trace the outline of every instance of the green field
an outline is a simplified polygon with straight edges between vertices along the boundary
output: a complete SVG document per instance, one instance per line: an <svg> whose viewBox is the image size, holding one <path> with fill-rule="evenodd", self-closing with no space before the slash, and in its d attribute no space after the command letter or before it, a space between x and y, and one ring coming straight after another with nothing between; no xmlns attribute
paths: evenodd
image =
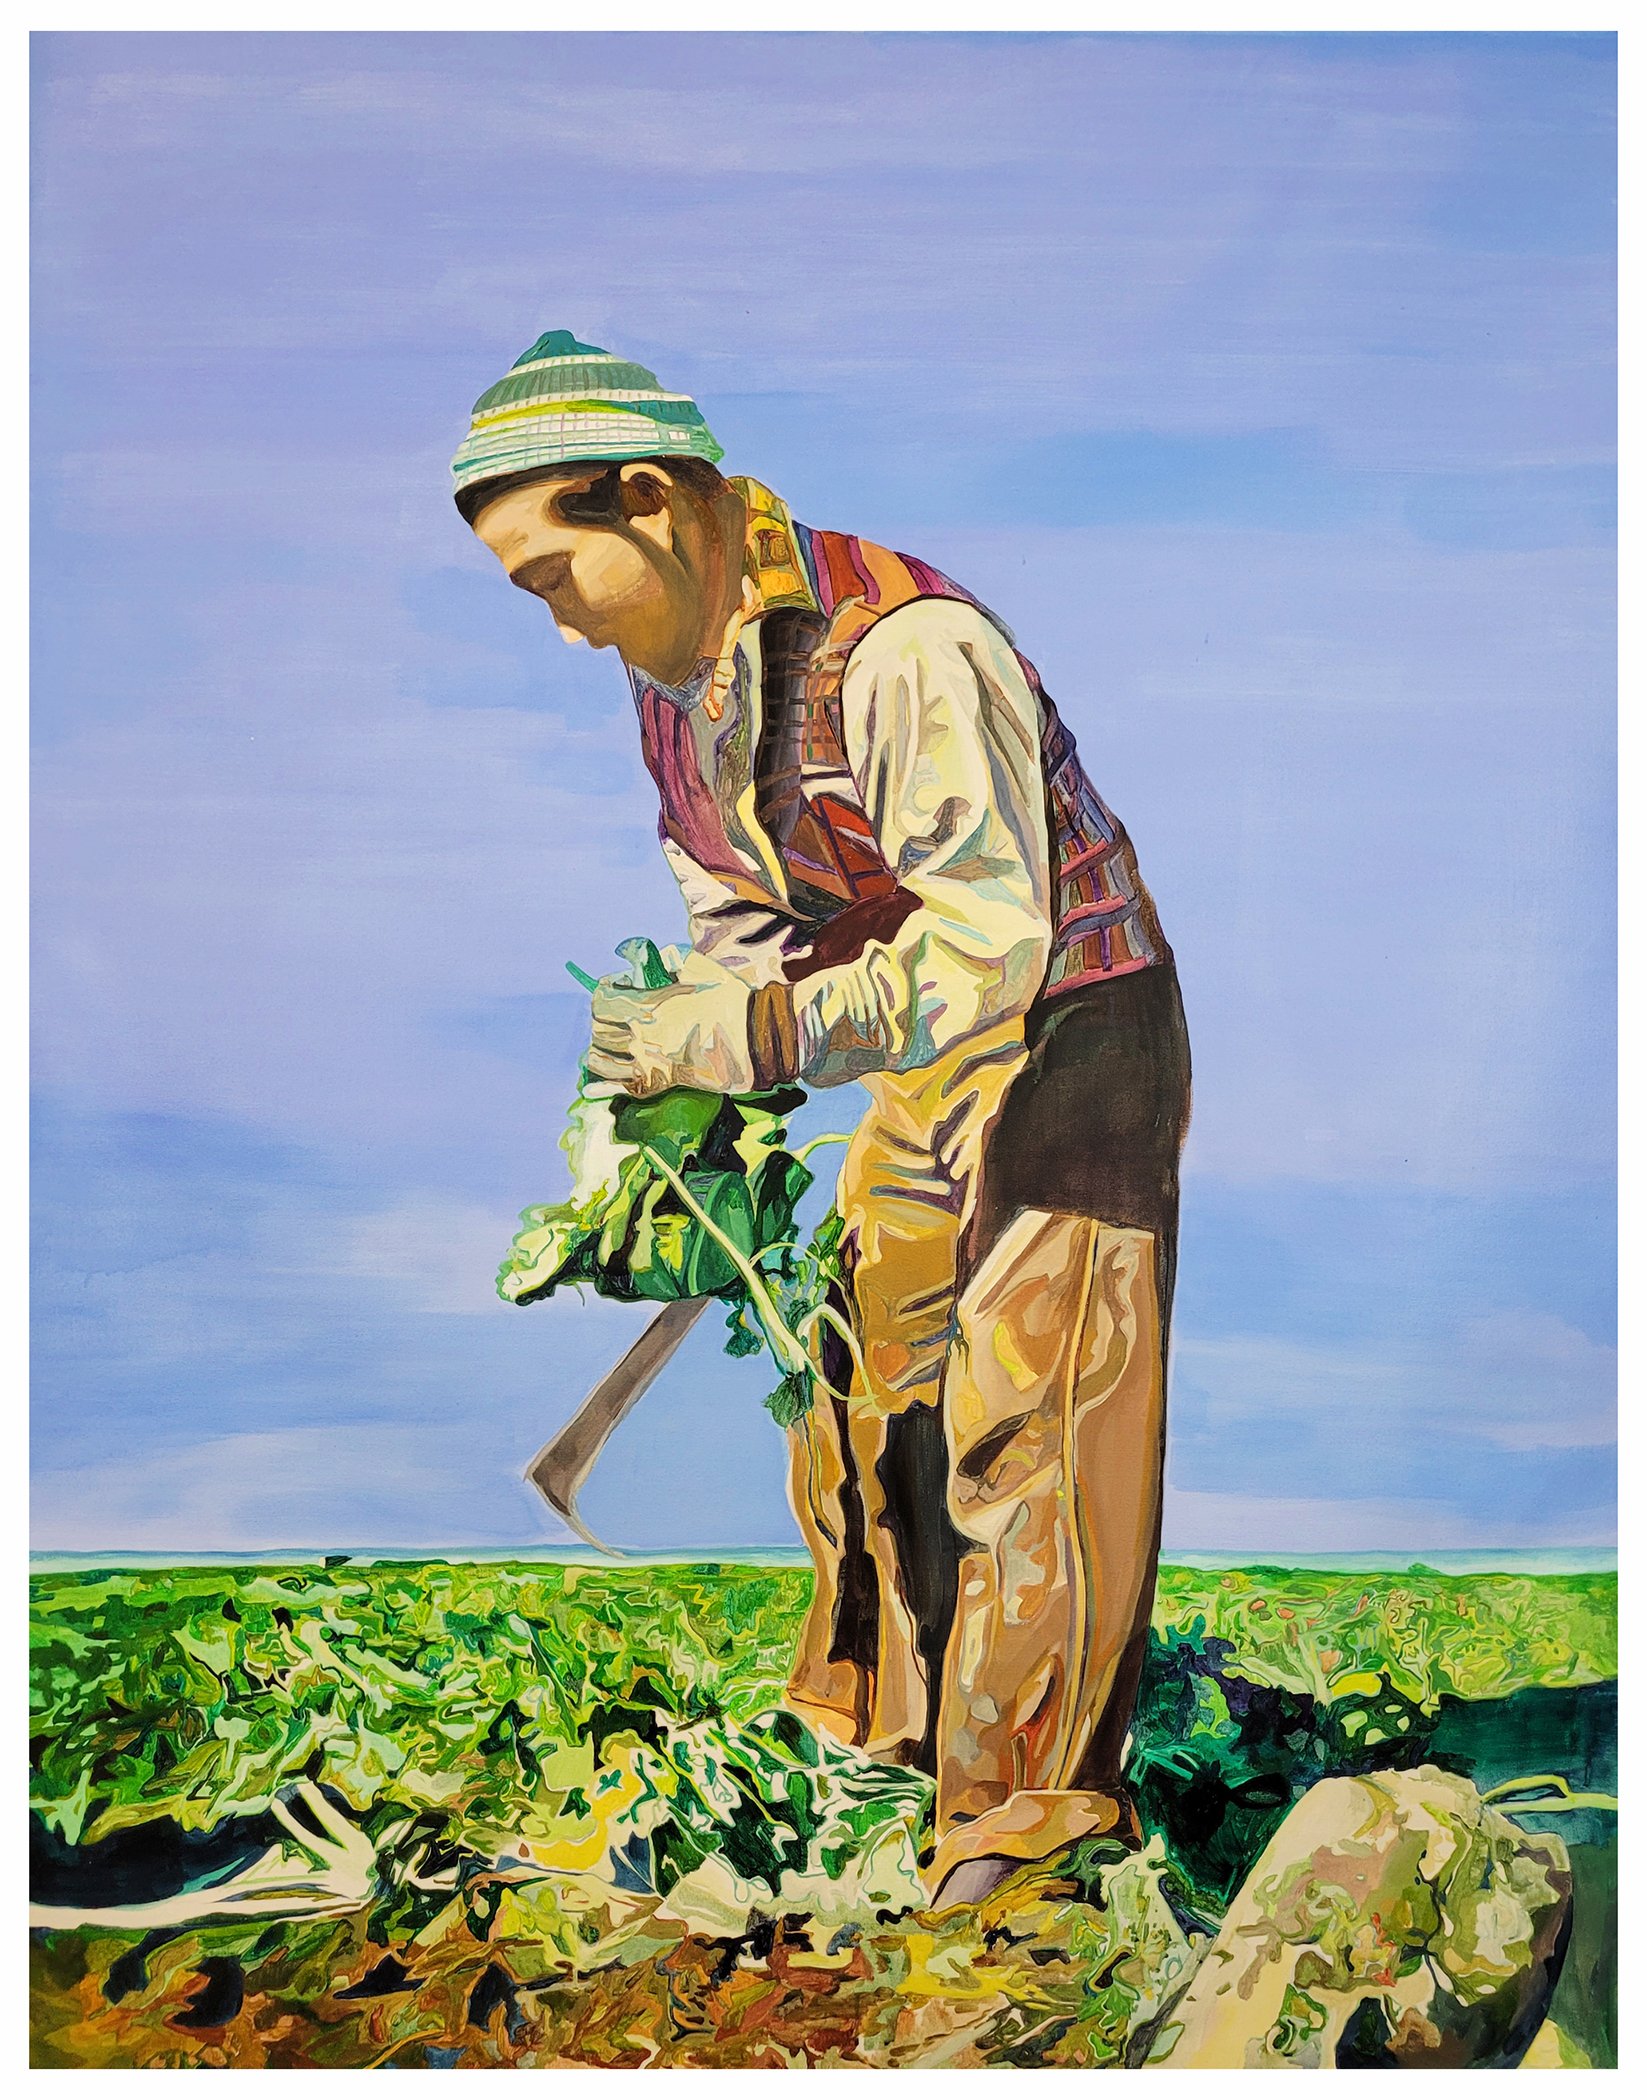
<svg viewBox="0 0 1647 2100"><path fill-rule="evenodd" d="M1132 1775L1151 1842L1126 1862L1091 1847L1013 1885L984 1913L923 1914L915 1875L929 1810L926 1782L816 1741L778 1702L810 1576L802 1567L470 1564L430 1561L40 1575L33 1585L32 1788L37 1896L70 1914L148 1903L150 1912L35 1931L32 2061L39 2066L476 2067L496 2065L1117 2064L1133 2050L1183 1949L1208 1930L1297 1793L1324 1774L1431 1761L1492 1784L1552 1772L1588 1793L1615 1788L1616 1577L1163 1569L1154 1640L1134 1733ZM1613 2062L1613 1818L1594 1810L1550 1818L1575 1853L1575 1929L1555 2013L1580 2062ZM164 1912L179 1891L223 1884L263 1857L312 1912L177 1925Z"/></svg>

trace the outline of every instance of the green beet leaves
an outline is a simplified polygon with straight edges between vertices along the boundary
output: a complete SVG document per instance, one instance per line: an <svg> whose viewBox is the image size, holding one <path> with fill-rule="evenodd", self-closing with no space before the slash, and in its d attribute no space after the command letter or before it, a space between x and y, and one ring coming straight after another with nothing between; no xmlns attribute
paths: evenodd
<svg viewBox="0 0 1647 2100"><path fill-rule="evenodd" d="M788 1120L806 1098L796 1087L734 1097L685 1088L638 1100L592 1082L586 1070L561 1142L572 1169L573 1189L563 1202L528 1209L497 1277L500 1297L522 1305L547 1298L563 1286L589 1285L601 1296L627 1302L718 1296L729 1306L727 1352L738 1357L769 1349L782 1376L765 1404L783 1427L803 1417L813 1405L831 1332L837 1358L847 1319L842 1221L832 1210L802 1247L796 1209L814 1177L788 1142ZM650 940L621 943L631 987L657 989L671 981L669 963ZM574 968L578 981L591 988L596 981Z"/></svg>
<svg viewBox="0 0 1647 2100"><path fill-rule="evenodd" d="M780 1258L797 1241L796 1206L813 1176L785 1145L787 1118L804 1097L794 1088L756 1096L728 1097L679 1088L648 1100L577 1096L563 1146L573 1167L574 1187L565 1202L528 1209L498 1276L499 1295L516 1303L531 1303L568 1284L586 1284L612 1300L665 1302L692 1296L740 1297L744 1285L737 1266L653 1160L661 1159L678 1172L697 1207L757 1267Z"/></svg>

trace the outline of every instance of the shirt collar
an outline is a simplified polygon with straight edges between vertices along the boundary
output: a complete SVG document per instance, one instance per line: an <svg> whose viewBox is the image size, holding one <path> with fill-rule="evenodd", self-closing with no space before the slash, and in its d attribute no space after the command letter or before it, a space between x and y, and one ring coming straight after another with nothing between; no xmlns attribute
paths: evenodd
<svg viewBox="0 0 1647 2100"><path fill-rule="evenodd" d="M635 667L629 667L630 680L637 697L646 692L650 692L669 702L683 712L689 712L702 701L708 689L716 665L712 659L703 656L681 684L671 685L654 675Z"/></svg>
<svg viewBox="0 0 1647 2100"><path fill-rule="evenodd" d="M795 607L816 611L820 609L797 529L786 505L775 493L749 476L729 479L744 501L748 513L742 596L724 631L717 656L701 658L682 685L672 687L647 672L630 671L637 694L645 686L687 713L702 704L710 720L719 720L736 675L736 650L744 625L775 609Z"/></svg>
<svg viewBox="0 0 1647 2100"><path fill-rule="evenodd" d="M730 477L731 483L744 500L748 514L745 556L745 575L758 594L758 613L790 607L821 610L797 527L786 505L775 493L751 477Z"/></svg>

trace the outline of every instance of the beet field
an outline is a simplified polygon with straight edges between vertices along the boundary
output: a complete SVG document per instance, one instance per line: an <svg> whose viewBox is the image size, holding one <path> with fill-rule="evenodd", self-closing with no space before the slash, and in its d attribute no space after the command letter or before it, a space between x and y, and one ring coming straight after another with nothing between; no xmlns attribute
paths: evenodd
<svg viewBox="0 0 1647 2100"><path fill-rule="evenodd" d="M792 1565L409 1562L334 1557L325 1564L38 1573L32 1615L32 2063L43 2067L1128 2066L1170 2047L1174 2009L1226 1910L1298 1799L1323 1778L1427 1770L1464 1777L1522 1831L1557 1833L1570 1865L1570 1906L1529 2063L1608 2066L1614 2058L1616 1588L1614 1576L1164 1569L1130 1769L1149 1839L1141 1853L1091 1844L1008 1881L980 1910L928 1911L918 1873L929 1838L927 1781L816 1738L780 1705L786 1660L810 1576ZM1391 2007L1425 1960L1433 1921L1377 1956Z"/></svg>

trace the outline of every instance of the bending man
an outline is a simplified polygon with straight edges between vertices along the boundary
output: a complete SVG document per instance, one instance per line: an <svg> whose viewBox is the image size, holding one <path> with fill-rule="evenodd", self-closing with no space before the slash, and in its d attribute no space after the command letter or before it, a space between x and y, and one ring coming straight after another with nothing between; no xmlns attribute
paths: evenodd
<svg viewBox="0 0 1647 2100"><path fill-rule="evenodd" d="M597 992L591 1070L642 1096L681 1084L725 1091L862 1081L871 1103L845 1158L838 1195L867 1382L814 1409L812 1462L792 1429L791 1498L817 1570L789 1694L808 1719L875 1754L936 1772L938 1845L930 1880L941 1900L975 1900L1014 1866L1091 1835L1137 1836L1120 1766L1152 1602L1159 1534L1167 1336L1190 1060L1172 957L1124 830L1095 791L1037 674L996 616L934 568L846 534L806 528L759 482L719 474L720 451L696 407L638 367L558 332L544 335L480 401L454 467L458 507L516 584L544 599L564 635L615 648L630 673L645 760L659 791L661 847L683 890L693 951L675 986Z"/></svg>

